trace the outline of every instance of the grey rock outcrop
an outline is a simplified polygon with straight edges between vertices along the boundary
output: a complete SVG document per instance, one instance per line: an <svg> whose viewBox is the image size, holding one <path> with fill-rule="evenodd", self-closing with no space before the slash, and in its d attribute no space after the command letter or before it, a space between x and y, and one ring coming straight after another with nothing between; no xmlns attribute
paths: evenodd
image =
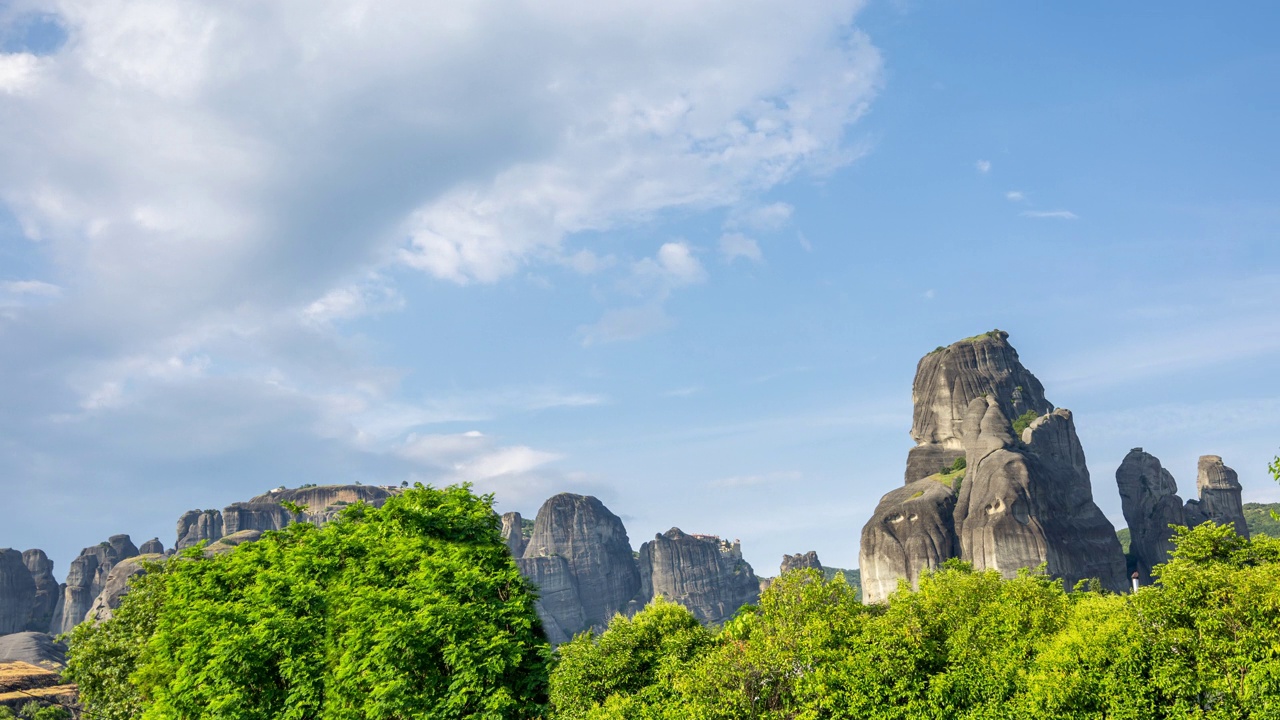
<svg viewBox="0 0 1280 720"><path fill-rule="evenodd" d="M592 624L586 620L575 576L567 559L559 556L542 556L517 559L517 565L522 575L538 587L537 610L548 640L555 645L566 642L579 632L591 628Z"/></svg>
<svg viewBox="0 0 1280 720"><path fill-rule="evenodd" d="M223 521L221 512L217 510L192 510L183 514L177 522L177 539L175 543L175 549L180 550L197 545L203 541L214 542L222 537Z"/></svg>
<svg viewBox="0 0 1280 720"><path fill-rule="evenodd" d="M164 555L152 553L123 559L115 564L108 573L102 589L96 597L85 617L86 620L99 622L111 619L114 611L118 608L123 597L128 593L130 580L137 575L145 573L148 563L160 562L164 560Z"/></svg>
<svg viewBox="0 0 1280 720"><path fill-rule="evenodd" d="M33 549L22 552L23 560L36 585L36 595L32 608L27 630L38 632L45 632L49 627L57 607L58 599L62 592L62 588L53 574L54 564L41 549Z"/></svg>
<svg viewBox="0 0 1280 720"><path fill-rule="evenodd" d="M48 669L55 669L65 666L66 647L56 642L52 636L42 632L27 631L0 636L0 662L22 662Z"/></svg>
<svg viewBox="0 0 1280 720"><path fill-rule="evenodd" d="M784 554L780 567L780 575L796 569L816 569L821 570L822 566L818 558L816 551L812 551L802 554L798 553L794 555Z"/></svg>
<svg viewBox="0 0 1280 720"><path fill-rule="evenodd" d="M240 545L256 541L262 537L262 530L242 530L237 532L224 536L217 541L208 545L204 548L203 553L206 557L223 554L231 551Z"/></svg>
<svg viewBox="0 0 1280 720"><path fill-rule="evenodd" d="M250 530L260 532L282 529L291 523L299 521L322 525L334 519L346 506L361 502L377 507L398 492L398 488L358 485L332 485L273 490L243 502L233 503L222 510L188 511L178 521L175 548L180 550L208 540L211 545L227 536ZM306 510L296 517L282 505L287 502L302 506Z"/></svg>
<svg viewBox="0 0 1280 720"><path fill-rule="evenodd" d="M1010 578L1020 569L1045 564L1050 575L1063 578L1068 588L1081 579L1096 578L1108 589L1119 592L1126 588L1124 558L1113 527L1093 501L1089 474L1070 411L1059 409L1038 418L1023 432L1022 441L1014 440L1010 425L994 398L975 399L965 420L967 470L955 510L957 532L960 542L960 557L978 569L995 569Z"/></svg>
<svg viewBox="0 0 1280 720"><path fill-rule="evenodd" d="M509 512L501 515L501 534L513 558L522 558L526 543L523 533L523 518L519 512Z"/></svg>
<svg viewBox="0 0 1280 720"><path fill-rule="evenodd" d="M142 544L139 549L140 554L144 555L159 554L165 554L165 549L162 542L157 538L152 538Z"/></svg>
<svg viewBox="0 0 1280 720"><path fill-rule="evenodd" d="M587 625L603 627L616 614L623 611L640 588L639 571L633 558L628 536L621 520L604 506L597 498L567 493L561 493L547 500L537 514L532 534L523 554L525 559L558 556L566 560L569 572L573 575L584 620Z"/></svg>
<svg viewBox="0 0 1280 720"><path fill-rule="evenodd" d="M1120 591L1126 587L1124 559L1113 527L1093 501L1090 478L1070 411L1055 408L1045 399L1042 384L1022 365L1003 332L995 331L939 349L920 360L913 388L915 407L912 434L918 445L908 454L907 485L885 494L863 531L860 564L864 602L884 601L902 578L917 588L919 575L956 556L978 569L995 569L1007 577L1042 564L1069 586L1082 579L1097 578L1109 589ZM1032 410L1040 415L1016 438L1011 419ZM966 467L952 475L940 472L962 456Z"/></svg>
<svg viewBox="0 0 1280 720"><path fill-rule="evenodd" d="M951 486L930 478L925 478L893 490L882 498L871 519L862 529L859 566L862 578L863 597L865 602L877 602L886 599L897 587L899 578L905 578L914 589L918 588L918 578L923 571L935 569L948 559L958 556L959 550L954 518L956 496Z"/></svg>
<svg viewBox="0 0 1280 720"><path fill-rule="evenodd" d="M909 483L936 473L965 454L962 432L963 419L973 399L986 395L995 398L1006 418L1015 418L1031 410L1043 416L1054 408L1045 398L1043 386L1020 362L1017 352L1007 341L1008 333L996 330L985 334L957 342L929 353L919 361L912 389L913 422L910 434L916 444L909 452L904 482Z"/></svg>
<svg viewBox="0 0 1280 720"><path fill-rule="evenodd" d="M1151 582L1151 568L1167 560L1174 547L1171 539L1174 533L1170 525L1186 525L1186 515L1182 500L1177 494L1176 481L1155 456L1135 447L1126 456L1115 473L1122 502L1122 508L1130 533L1130 556L1143 584Z"/></svg>
<svg viewBox="0 0 1280 720"><path fill-rule="evenodd" d="M21 632L27 630L33 608L36 602L37 586L19 551L7 548L0 548L0 635Z"/></svg>
<svg viewBox="0 0 1280 720"><path fill-rule="evenodd" d="M106 542L82 550L80 555L73 560L69 569L62 597L51 624L50 633L57 634L68 632L81 622L85 620L96 598L102 591L112 568L121 561L138 555L138 551L127 535L114 535Z"/></svg>
<svg viewBox="0 0 1280 720"><path fill-rule="evenodd" d="M1241 496L1241 488L1236 471L1225 465L1221 457L1214 455L1205 455L1200 457L1198 463L1197 488L1199 495L1199 511L1208 519L1220 525L1233 524L1237 534L1246 538L1251 537L1244 517Z"/></svg>
<svg viewBox="0 0 1280 720"><path fill-rule="evenodd" d="M759 596L760 583L749 564L743 560L739 543L728 544L713 536L689 535L676 527L641 545L638 559L641 585L637 600L641 607L651 599L660 596L684 606L702 623L717 623L729 618L743 605L756 602Z"/></svg>

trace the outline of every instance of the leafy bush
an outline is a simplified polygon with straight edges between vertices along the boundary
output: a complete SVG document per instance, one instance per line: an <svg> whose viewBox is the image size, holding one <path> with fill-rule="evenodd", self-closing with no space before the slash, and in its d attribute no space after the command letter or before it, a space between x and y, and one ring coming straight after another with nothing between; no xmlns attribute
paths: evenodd
<svg viewBox="0 0 1280 720"><path fill-rule="evenodd" d="M1015 436L1020 438L1023 431L1033 423L1040 416L1035 410L1029 410L1024 413L1012 421L1012 428Z"/></svg>
<svg viewBox="0 0 1280 720"><path fill-rule="evenodd" d="M684 618L683 622L648 623L648 634L618 619L599 637L578 637L552 675L553 718L763 718L1070 718L1280 718L1280 542L1261 535L1250 542L1229 528L1207 523L1192 530L1178 529L1174 557L1154 571L1157 582L1129 596L1100 591L1098 582L1084 579L1071 594L1041 569L1022 572L1012 580L954 559L920 577L918 592L903 582L885 605L863 606L845 582L825 582L817 570L797 571L778 579L763 593L758 606L745 608L709 640L674 640L694 630L685 613L666 605L644 611ZM669 646L657 634L670 627L674 635Z"/></svg>
<svg viewBox="0 0 1280 720"><path fill-rule="evenodd" d="M466 486L436 489L420 485L388 500L382 508L353 504L323 529L301 522L209 559L193 548L136 580L111 621L82 624L72 633L67 674L80 688L91 717L160 719L377 718L539 717L544 711L549 651L534 609L534 595L506 551L490 496L475 497Z"/></svg>

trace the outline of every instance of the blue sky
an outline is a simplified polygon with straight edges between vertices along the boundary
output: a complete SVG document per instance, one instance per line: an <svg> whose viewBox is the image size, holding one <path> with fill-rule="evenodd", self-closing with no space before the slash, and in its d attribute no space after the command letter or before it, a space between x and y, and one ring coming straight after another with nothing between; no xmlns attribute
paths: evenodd
<svg viewBox="0 0 1280 720"><path fill-rule="evenodd" d="M880 496L902 482L915 362L933 347L995 327L1005 329L1053 403L1074 410L1101 508L1122 524L1113 471L1131 446L1159 455L1189 496L1198 454L1219 454L1240 473L1246 500L1280 501L1264 467L1280 449L1280 168L1277 15L1270 3L1039 5L1009 2L642 3L466 4L299 2L220 7L181 0L70 2L14 0L0 4L0 461L0 545L48 549L62 574L77 550L119 531L172 544L175 519L186 509L222 506L284 483L467 481L529 517L555 491L594 493L626 521L634 547L669 526L739 538L759 574L774 574L782 553L816 549L826 565L856 566L858 534Z"/></svg>

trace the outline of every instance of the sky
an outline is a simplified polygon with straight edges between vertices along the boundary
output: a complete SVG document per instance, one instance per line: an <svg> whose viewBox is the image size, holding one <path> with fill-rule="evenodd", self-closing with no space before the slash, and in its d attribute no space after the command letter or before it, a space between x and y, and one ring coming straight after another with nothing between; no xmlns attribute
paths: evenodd
<svg viewBox="0 0 1280 720"><path fill-rule="evenodd" d="M1157 454L1190 497L1199 454L1218 454L1239 472L1246 501L1280 501L1265 467L1280 450L1280 87L1280 8L1273 4L936 2L918 0L517 2L91 0L0 0L0 546L46 549L60 578L79 549L121 532L173 544L176 518L190 508L219 508L283 484L466 482L528 518L555 492L593 493L624 520L634 547L671 527L737 539L759 575L775 575L782 554L816 550L826 566L856 567L860 531L881 496L900 485L910 438L912 377L919 357L941 344L1000 327L1056 405L1073 410L1102 510L1123 528L1114 470L1132 446Z"/></svg>

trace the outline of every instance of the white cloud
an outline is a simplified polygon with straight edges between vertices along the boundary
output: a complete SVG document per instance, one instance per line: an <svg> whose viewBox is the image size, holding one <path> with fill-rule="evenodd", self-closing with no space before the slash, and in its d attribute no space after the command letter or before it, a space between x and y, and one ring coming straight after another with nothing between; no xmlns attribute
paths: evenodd
<svg viewBox="0 0 1280 720"><path fill-rule="evenodd" d="M768 205L737 209L731 214L726 223L726 228L743 228L763 232L771 232L779 230L788 223L794 211L794 207L784 202L776 202Z"/></svg>
<svg viewBox="0 0 1280 720"><path fill-rule="evenodd" d="M1030 218L1075 220L1079 217L1073 212L1066 210L1040 211L1032 211L1028 210L1020 213L1021 216Z"/></svg>
<svg viewBox="0 0 1280 720"><path fill-rule="evenodd" d="M1012 202L1022 202L1025 198L1025 194L1021 191L1012 190L1006 192L1005 195L1006 199Z"/></svg>
<svg viewBox="0 0 1280 720"><path fill-rule="evenodd" d="M933 300L936 296L936 289L927 289L923 295L924 299L929 300Z"/></svg>
<svg viewBox="0 0 1280 720"><path fill-rule="evenodd" d="M975 162L975 167L979 173L986 174L991 170L992 165L990 161L981 159Z"/></svg>
<svg viewBox="0 0 1280 720"><path fill-rule="evenodd" d="M723 259L727 262L731 262L738 258L744 258L757 263L762 261L762 253L756 241L739 233L727 233L720 238L719 247Z"/></svg>
<svg viewBox="0 0 1280 720"><path fill-rule="evenodd" d="M579 334L583 346L587 346L639 339L670 327L672 323L660 301L638 306L613 309L606 312L600 320L594 324L580 327Z"/></svg>
<svg viewBox="0 0 1280 720"><path fill-rule="evenodd" d="M712 480L709 484L712 488L726 489L767 486L772 486L784 483L795 483L800 481L803 476L799 471L780 471L770 473L734 476Z"/></svg>
<svg viewBox="0 0 1280 720"><path fill-rule="evenodd" d="M28 280L24 281L12 281L0 283L0 290L15 295L30 295L44 297L57 297L61 295L63 289L56 285L36 280Z"/></svg>

